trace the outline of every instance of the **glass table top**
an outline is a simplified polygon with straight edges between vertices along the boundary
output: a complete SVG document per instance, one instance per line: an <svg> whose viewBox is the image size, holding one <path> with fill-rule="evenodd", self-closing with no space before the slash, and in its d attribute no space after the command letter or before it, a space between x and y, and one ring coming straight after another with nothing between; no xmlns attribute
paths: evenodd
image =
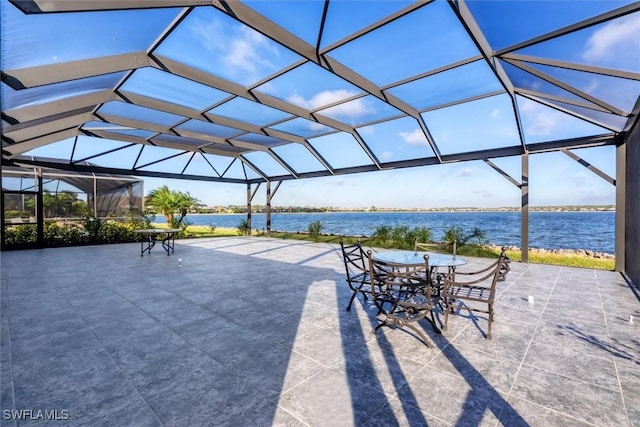
<svg viewBox="0 0 640 427"><path fill-rule="evenodd" d="M378 261L404 264L409 265L422 265L424 262L424 255L429 255L429 267L451 267L460 266L465 264L468 262L463 258L449 254L431 253L433 252L408 251L385 251L372 254L373 258Z"/></svg>

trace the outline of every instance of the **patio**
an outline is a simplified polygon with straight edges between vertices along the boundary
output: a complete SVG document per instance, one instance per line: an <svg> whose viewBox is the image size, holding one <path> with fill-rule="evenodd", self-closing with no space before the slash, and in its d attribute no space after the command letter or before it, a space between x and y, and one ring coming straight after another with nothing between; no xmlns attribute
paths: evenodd
<svg viewBox="0 0 640 427"><path fill-rule="evenodd" d="M619 273L514 262L506 281L499 285L493 341L485 341L486 320L471 321L466 313L450 319L449 332L439 337L425 323L425 330L436 347L429 349L404 332L384 328L371 336L375 313L361 299L350 313L343 310L350 298L338 245L263 238L236 237L177 241L175 254L168 258L160 248L141 258L138 244L91 246L2 253L1 310L1 426L17 424L5 416L7 410L68 411L69 419L48 425L270 425L309 426L379 425L640 426L640 302ZM16 425L38 425L42 422L28 419ZM473 259L470 268L487 261ZM534 296L535 304L528 305L527 296Z"/></svg>

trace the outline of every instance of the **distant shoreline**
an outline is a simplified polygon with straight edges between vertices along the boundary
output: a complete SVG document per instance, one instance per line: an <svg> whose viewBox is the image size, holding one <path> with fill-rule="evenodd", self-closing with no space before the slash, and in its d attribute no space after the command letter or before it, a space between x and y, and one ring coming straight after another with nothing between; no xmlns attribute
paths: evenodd
<svg viewBox="0 0 640 427"><path fill-rule="evenodd" d="M518 207L481 208L467 207L429 208L366 208L304 207L293 206L289 207L271 207L272 213L346 213L352 212L357 213L369 212L384 213L426 213L433 212L437 213L466 212L520 212L522 208ZM616 210L614 205L605 205L573 206L529 206L528 212L612 212ZM212 207L206 212L190 212L189 215L242 214L246 214L246 207L232 206L225 207ZM252 213L262 213L266 212L266 207L262 205L254 205L252 208Z"/></svg>

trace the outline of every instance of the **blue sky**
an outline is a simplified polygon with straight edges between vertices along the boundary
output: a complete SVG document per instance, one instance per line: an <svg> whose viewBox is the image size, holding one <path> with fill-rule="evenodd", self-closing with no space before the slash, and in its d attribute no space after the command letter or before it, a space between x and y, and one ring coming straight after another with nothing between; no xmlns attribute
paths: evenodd
<svg viewBox="0 0 640 427"><path fill-rule="evenodd" d="M471 162L311 179L283 182L272 201L272 205L326 206L360 208L373 206L403 208L464 207L520 207L520 190L483 162ZM594 205L615 204L615 187L562 153L548 153L530 156L530 202L531 206L580 205ZM160 185L168 185L173 189L188 192L208 205L246 205L246 185L194 182L145 178L145 191ZM615 147L601 147L575 151L579 155L615 179ZM492 160L502 169L519 180L521 168L519 157ZM265 204L266 187L263 183L253 200L253 204Z"/></svg>
<svg viewBox="0 0 640 427"><path fill-rule="evenodd" d="M521 144L512 101L483 60L417 79L413 77L478 55L476 47L446 2L439 0L325 53L418 111L441 155L515 146ZM433 157L433 150L418 121L310 61L265 81L268 77L302 60L301 56L211 7L195 8L153 53L168 59L313 112L317 116L351 125L381 163ZM474 206L483 207L520 206L520 190L482 161L470 162L284 182L272 202L276 205L421 208ZM3 70L144 50L180 12L176 9L120 11L114 25L107 25L99 13L22 17L9 10L3 0L3 13L11 18L3 34ZM119 89L123 95L144 96L203 111L212 122L236 120L301 137L335 169L373 164L354 136L290 114L148 66L134 71ZM562 1L506 2L468 1L469 7L493 49L500 49L629 3L622 1ZM636 73L640 73L640 16L636 13L519 50L514 53ZM164 147L127 148L104 156L91 157L98 153L127 145L122 142L80 137L75 150L71 139L23 153L28 155L80 159L87 157L99 166L129 169L137 166L150 171L193 174L212 173L209 163L220 173L230 167L226 176L237 178L243 174L238 162L213 154L201 155L186 166L191 154ZM557 152L530 156L530 205L614 204L616 188L562 153ZM269 147L297 172L314 172L325 168L302 144L285 144L260 133L241 134L238 129L113 100L99 107L97 114L112 118L130 118L151 124L151 128L173 124L173 131L234 138L240 143ZM603 134L621 130L625 121L614 115L570 106L603 126L586 122L519 95L515 99L526 144ZM528 62L532 68L623 111L631 111L640 91L640 82ZM332 1L320 47L330 47L343 38L412 3L403 1L388 2ZM313 46L317 42L323 2L248 1L248 5ZM188 192L208 205L246 204L246 188L242 185L144 178L147 192L161 185ZM118 72L112 76L99 76L76 84L60 83L48 86L44 99L39 87L25 91L39 96L35 99L6 91L3 105L15 108L103 89L124 76ZM584 99L502 60L508 78L519 88L547 96L588 103ZM615 179L615 147L575 150L582 157ZM264 150L244 155L269 176L289 173ZM109 126L96 120L83 126L88 130L109 128L116 133L154 139L154 131ZM520 157L491 159L514 178L520 180ZM82 30L83 37L68 37L71 26ZM253 203L264 204L264 184ZM156 136L157 141L175 141L177 135ZM462 104L457 101L474 96L482 97ZM26 55L24 45L33 46ZM170 160L153 162L174 155Z"/></svg>

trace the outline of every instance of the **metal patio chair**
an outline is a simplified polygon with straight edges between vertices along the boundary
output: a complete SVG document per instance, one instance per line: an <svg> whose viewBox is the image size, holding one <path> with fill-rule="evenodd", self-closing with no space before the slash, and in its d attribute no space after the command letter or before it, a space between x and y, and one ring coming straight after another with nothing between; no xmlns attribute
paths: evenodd
<svg viewBox="0 0 640 427"><path fill-rule="evenodd" d="M433 310L436 299L431 287L431 282L428 278L429 268L428 255L424 255L424 264L418 266L414 265L409 266L405 264L376 260L371 251L367 251L371 279L371 296L378 310L378 314L384 317L371 333L374 333L382 327L387 326L403 329L409 329L417 335L427 347L431 346L425 335L416 325L420 320L425 319L433 326L437 333L441 332L436 325Z"/></svg>
<svg viewBox="0 0 640 427"><path fill-rule="evenodd" d="M431 269L430 274L431 274L430 281L431 279L431 284L434 295L439 297L441 295L443 283L442 282L445 273L440 273L440 268L436 267ZM416 240L414 243L414 252L426 252L433 248L433 243L420 242ZM456 271L455 270L448 269L448 271Z"/></svg>
<svg viewBox="0 0 640 427"><path fill-rule="evenodd" d="M446 309L443 330L447 330L449 314L461 309L468 310L471 316L472 311L488 314L488 331L485 338L491 339L491 327L494 320L494 304L496 284L510 269L504 247L499 258L489 266L480 270L469 272L458 271L453 275L444 275L443 280L443 297Z"/></svg>
<svg viewBox="0 0 640 427"><path fill-rule="evenodd" d="M370 293L370 281L369 270L366 263L366 255L359 241L351 245L345 245L343 241L340 241L343 259L345 267L346 276L346 280L352 292L352 295L346 310L350 311L354 300L359 293L363 295L366 302Z"/></svg>

